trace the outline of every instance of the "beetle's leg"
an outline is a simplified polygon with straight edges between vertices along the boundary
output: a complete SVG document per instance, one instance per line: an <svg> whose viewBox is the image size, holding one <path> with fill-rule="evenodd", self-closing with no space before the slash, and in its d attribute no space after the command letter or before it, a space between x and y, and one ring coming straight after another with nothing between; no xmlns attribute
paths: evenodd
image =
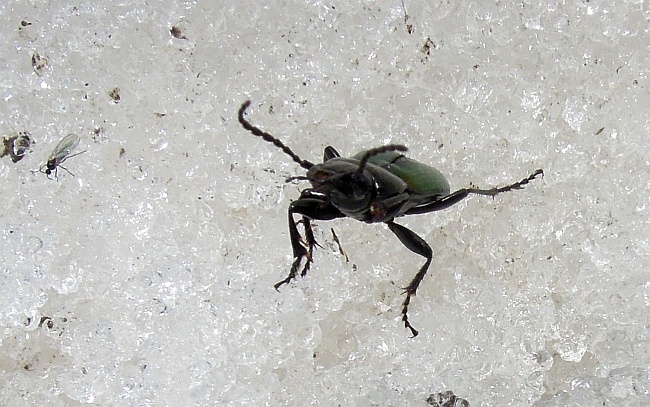
<svg viewBox="0 0 650 407"><path fill-rule="evenodd" d="M539 169L527 177L520 181L500 188L494 188L486 190L480 189L465 189L470 193L482 195L494 196L500 193L515 190L523 189L524 186L534 179L539 175L543 175L543 170Z"/></svg>
<svg viewBox="0 0 650 407"><path fill-rule="evenodd" d="M402 193L387 198L377 199L371 203L367 214L367 219L363 219L368 223L383 222L393 219L402 209L404 205L408 203L409 195L408 193Z"/></svg>
<svg viewBox="0 0 650 407"><path fill-rule="evenodd" d="M440 198L431 203L409 209L405 213L405 215L428 213L445 209L459 202L465 198L470 194L477 194L481 195L494 196L500 193L521 189L527 184L538 176L543 174L543 170L539 169L521 181L499 188L486 189L466 188L462 189Z"/></svg>
<svg viewBox="0 0 650 407"><path fill-rule="evenodd" d="M313 252L314 246L318 245L315 239L309 218L303 216L302 222L304 227L305 237L306 243L308 248L308 252L306 255L307 259L307 263L305 264L305 268L301 271L301 276L304 277L309 269L310 265L313 261Z"/></svg>
<svg viewBox="0 0 650 407"><path fill-rule="evenodd" d="M346 263L349 262L349 258L343 249L340 241L333 228L331 228L332 235L333 239L336 243L338 247L339 251L339 253L345 257Z"/></svg>
<svg viewBox="0 0 650 407"><path fill-rule="evenodd" d="M426 274L432 260L432 250L426 241L409 229L390 220L386 223L389 228L409 250L426 258L426 262L421 268L408 286L404 288L406 294L406 298L403 304L402 315L402 319L406 328L410 329L414 337L418 336L418 331L412 327L408 319L408 307L410 303L411 297L415 295L418 287Z"/></svg>
<svg viewBox="0 0 650 407"><path fill-rule="evenodd" d="M307 260L301 272L302 277L306 274L310 266L311 256L309 253L301 243L301 237L298 231L293 215L295 211L294 205L294 201L290 206L288 213L290 239L292 247L294 259L288 276L274 285L274 289L278 290L280 286L288 283L295 278L299 266L303 258L307 256ZM303 217L303 221L307 219ZM308 230L306 226L304 230Z"/></svg>
<svg viewBox="0 0 650 407"><path fill-rule="evenodd" d="M320 198L314 197L302 197L291 203L288 210L289 232L293 253L294 260L291 267L289 275L284 279L274 285L276 291L281 286L288 283L297 276L299 265L305 257L306 262L301 271L301 276L305 276L309 270L312 260L313 249L316 243L311 226L310 219L323 220L329 220L345 216L337 209ZM302 240L293 216L295 214L303 215L302 221L305 231L305 243L308 247L308 249L300 242ZM302 195L310 196L308 192Z"/></svg>

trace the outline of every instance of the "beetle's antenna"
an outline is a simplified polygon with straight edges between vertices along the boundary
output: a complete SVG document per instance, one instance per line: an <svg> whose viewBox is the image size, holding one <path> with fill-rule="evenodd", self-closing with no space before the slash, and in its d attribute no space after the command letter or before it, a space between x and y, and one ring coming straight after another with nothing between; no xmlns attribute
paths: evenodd
<svg viewBox="0 0 650 407"><path fill-rule="evenodd" d="M315 165L308 160L303 160L288 147L279 140L271 135L254 126L243 117L246 110L250 105L252 101L248 100L241 105L238 114L238 118L239 122L243 127L254 135L262 138L266 141L271 143L280 149L289 156L304 169L308 170Z"/></svg>
<svg viewBox="0 0 650 407"><path fill-rule="evenodd" d="M363 172L368 161L371 157L379 154L391 151L407 151L407 147L403 145L399 145L395 144L396 145L388 145L371 149L367 151L361 160L358 168L355 174L355 178L360 176Z"/></svg>

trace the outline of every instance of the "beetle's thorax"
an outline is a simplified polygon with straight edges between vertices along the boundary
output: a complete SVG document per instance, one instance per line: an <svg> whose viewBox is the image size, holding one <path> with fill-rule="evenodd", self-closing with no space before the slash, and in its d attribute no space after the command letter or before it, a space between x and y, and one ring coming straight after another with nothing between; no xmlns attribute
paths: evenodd
<svg viewBox="0 0 650 407"><path fill-rule="evenodd" d="M403 203L401 199L394 199L406 191L407 185L397 177L378 166L368 163L362 172L358 175L359 161L354 159L336 157L320 164L316 164L308 170L307 177L313 186L313 192L322 194L335 207L346 216L369 223L386 221L395 216L400 216Z"/></svg>
<svg viewBox="0 0 650 407"><path fill-rule="evenodd" d="M364 220L367 209L376 196L376 190L372 174L368 171L364 171L360 174L356 174L358 167L358 161L345 158L333 158L321 164L316 164L308 170L307 177L312 184L314 192L322 193L332 205L347 216L360 220Z"/></svg>

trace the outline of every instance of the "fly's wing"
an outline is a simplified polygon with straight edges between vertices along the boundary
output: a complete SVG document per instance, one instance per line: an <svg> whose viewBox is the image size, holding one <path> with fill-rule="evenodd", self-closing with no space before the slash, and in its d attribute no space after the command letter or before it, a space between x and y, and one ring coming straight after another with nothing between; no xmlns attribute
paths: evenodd
<svg viewBox="0 0 650 407"><path fill-rule="evenodd" d="M80 141L80 137L74 133L70 133L61 140L56 146L49 157L48 161L54 160L56 162L61 162L66 157L79 145Z"/></svg>

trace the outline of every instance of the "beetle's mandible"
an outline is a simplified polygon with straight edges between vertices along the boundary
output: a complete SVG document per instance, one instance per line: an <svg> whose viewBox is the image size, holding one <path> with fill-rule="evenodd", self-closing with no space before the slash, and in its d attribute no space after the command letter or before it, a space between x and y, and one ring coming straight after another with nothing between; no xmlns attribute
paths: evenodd
<svg viewBox="0 0 650 407"><path fill-rule="evenodd" d="M409 250L424 257L426 261L405 289L406 296L402 309L402 320L415 338L419 332L409 323L408 307L432 261L432 249L422 238L409 229L394 222L395 218L407 215L420 214L442 210L454 205L471 194L494 196L500 193L520 189L538 176L544 174L540 168L521 181L499 188L486 189L466 188L451 192L449 184L445 177L436 169L408 158L399 153L408 150L404 145L391 144L361 152L350 158L344 158L331 146L325 147L323 163L316 164L302 159L278 139L254 126L243 117L251 102L246 100L238 110L238 120L246 130L279 148L307 171L306 176L293 177L288 180L308 180L313 186L302 191L299 198L291 203L288 210L289 233L294 259L287 277L275 285L276 289L295 278L304 258L305 262L299 274L305 277L313 260L313 249L316 244L311 225L311 220L330 220L338 218L349 217L368 223L383 222ZM305 238L304 244L294 219L294 214L301 215Z"/></svg>

